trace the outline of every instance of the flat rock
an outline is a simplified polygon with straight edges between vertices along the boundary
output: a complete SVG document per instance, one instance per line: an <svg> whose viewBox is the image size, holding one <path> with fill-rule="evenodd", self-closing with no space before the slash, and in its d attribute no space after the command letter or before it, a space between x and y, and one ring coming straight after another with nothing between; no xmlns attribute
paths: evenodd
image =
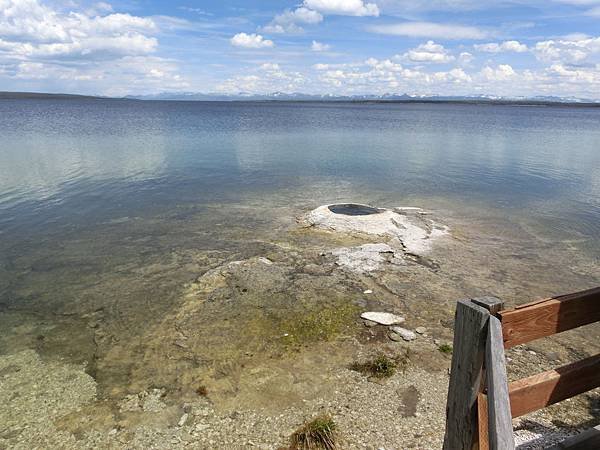
<svg viewBox="0 0 600 450"><path fill-rule="evenodd" d="M396 334L406 341L411 341L415 339L416 339L416 334L412 331L401 327L393 326L390 329L392 333L389 334L391 335ZM397 339L393 339L390 335L391 340L395 340Z"/></svg>
<svg viewBox="0 0 600 450"><path fill-rule="evenodd" d="M391 313L383 312L365 312L360 315L362 319L378 323L379 324L388 326L402 323L405 319L402 317Z"/></svg>
<svg viewBox="0 0 600 450"><path fill-rule="evenodd" d="M421 335L427 332L427 329L424 327L417 327L415 330L415 331L417 334L421 334Z"/></svg>
<svg viewBox="0 0 600 450"><path fill-rule="evenodd" d="M332 251L331 254L337 257L337 265L356 273L366 273L376 271L384 263L394 259L395 250L387 244L379 243L374 244L365 244L357 247L343 248L339 248Z"/></svg>

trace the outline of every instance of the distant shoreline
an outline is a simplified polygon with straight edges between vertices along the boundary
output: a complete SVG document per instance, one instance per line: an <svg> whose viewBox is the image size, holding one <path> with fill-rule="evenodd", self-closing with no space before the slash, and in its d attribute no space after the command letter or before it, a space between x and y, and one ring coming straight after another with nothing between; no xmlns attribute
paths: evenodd
<svg viewBox="0 0 600 450"><path fill-rule="evenodd" d="M150 99L130 97L109 97L73 94L54 93L18 92L0 91L0 100L66 100L115 101L157 102L206 103L297 103L308 104L312 103L351 104L443 104L476 105L528 106L577 107L593 107L600 108L600 102L577 102L525 99L521 100L477 98L451 99L443 98L439 99L433 98L380 99L365 99L345 97L326 99L291 99L287 98L275 99L240 98L236 97L229 99L158 99L154 98Z"/></svg>

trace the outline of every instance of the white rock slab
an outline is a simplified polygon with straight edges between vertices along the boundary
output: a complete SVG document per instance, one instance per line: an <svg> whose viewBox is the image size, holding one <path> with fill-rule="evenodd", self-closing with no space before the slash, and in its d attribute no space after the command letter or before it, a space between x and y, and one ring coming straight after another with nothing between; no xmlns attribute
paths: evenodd
<svg viewBox="0 0 600 450"><path fill-rule="evenodd" d="M383 312L365 312L361 314L361 318L367 320L378 323L379 324L388 326L391 325L400 324L406 320L402 317L391 313Z"/></svg>
<svg viewBox="0 0 600 450"><path fill-rule="evenodd" d="M416 339L416 334L412 331L401 327L393 326L389 328L392 332L400 336L403 340L407 341L411 341L415 339Z"/></svg>

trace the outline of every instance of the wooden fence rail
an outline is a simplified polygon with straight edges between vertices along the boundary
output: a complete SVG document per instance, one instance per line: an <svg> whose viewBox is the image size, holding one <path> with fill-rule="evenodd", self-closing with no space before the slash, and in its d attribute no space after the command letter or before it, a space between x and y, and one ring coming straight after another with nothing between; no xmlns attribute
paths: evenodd
<svg viewBox="0 0 600 450"><path fill-rule="evenodd" d="M600 320L600 287L588 290L535 302L511 309L503 310L503 302L493 296L459 301L456 308L454 338L454 346L446 412L447 417L444 441L444 450L471 450L476 447L482 450L513 450L515 446L512 424L512 418L537 410L600 386L600 355L593 356L559 368L509 383L507 377L504 349L540 338L592 323ZM581 437L571 446L564 442L560 448L582 448ZM590 439L598 439L598 431L590 430Z"/></svg>

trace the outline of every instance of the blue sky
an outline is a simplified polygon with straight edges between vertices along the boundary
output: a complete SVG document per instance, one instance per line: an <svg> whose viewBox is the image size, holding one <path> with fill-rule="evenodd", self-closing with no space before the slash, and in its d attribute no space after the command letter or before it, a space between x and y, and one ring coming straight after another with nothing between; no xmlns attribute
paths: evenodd
<svg viewBox="0 0 600 450"><path fill-rule="evenodd" d="M600 99L600 0L495 1L477 0L315 0L149 1L127 0L100 2L69 0L0 0L0 90L39 91L110 95L144 94L162 92L291 92L344 94L407 93L414 94L527 96L540 95L571 96Z"/></svg>

